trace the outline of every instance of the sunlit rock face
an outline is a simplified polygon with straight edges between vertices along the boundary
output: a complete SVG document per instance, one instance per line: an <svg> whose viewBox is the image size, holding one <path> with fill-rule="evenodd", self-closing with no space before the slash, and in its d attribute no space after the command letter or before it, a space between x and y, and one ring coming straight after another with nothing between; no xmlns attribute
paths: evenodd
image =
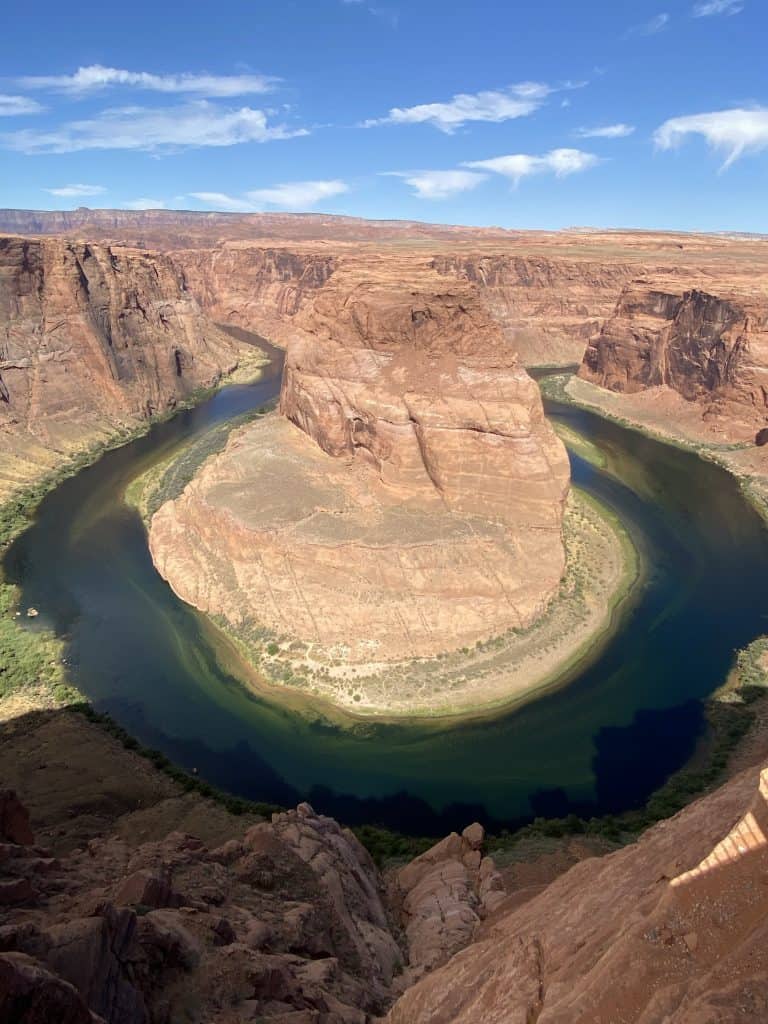
<svg viewBox="0 0 768 1024"><path fill-rule="evenodd" d="M201 385L213 383L238 363L238 346L209 320L183 282L183 277L167 256L122 247L59 239L29 239L0 236L0 431L6 440L0 455L0 490L23 476L26 462L34 467L37 456L45 462L46 452L60 454L89 441L107 436L116 425L132 425L154 413L166 411Z"/></svg>
<svg viewBox="0 0 768 1024"><path fill-rule="evenodd" d="M763 295L729 287L726 277L715 293L700 287L681 288L677 283L662 279L635 283L623 291L614 313L588 348L579 375L614 391L632 393L655 387L668 387L701 407L703 415L737 421L764 423L768 414L768 302Z"/></svg>
<svg viewBox="0 0 768 1024"><path fill-rule="evenodd" d="M435 655L533 622L556 591L565 565L560 524L569 482L568 456L543 415L539 391L468 285L448 287L430 269L416 279L380 270L378 279L356 267L338 269L293 319L280 404L281 420L237 434L222 455L209 461L181 498L161 508L152 522L151 543L157 566L183 598L236 624L249 617L282 635L295 636L323 656L362 665ZM276 489L292 497L274 511Z"/></svg>
<svg viewBox="0 0 768 1024"><path fill-rule="evenodd" d="M519 896L500 900L492 917L475 933L475 942L406 992L386 1017L387 1024L463 1024L537 1021L541 1024L613 1024L620 1021L630 1024L708 1024L713 1021L764 1020L768 1011L768 987L763 952L768 935L768 899L764 882L768 859L768 771L747 771L643 835L640 840L610 855L584 860L520 905Z"/></svg>

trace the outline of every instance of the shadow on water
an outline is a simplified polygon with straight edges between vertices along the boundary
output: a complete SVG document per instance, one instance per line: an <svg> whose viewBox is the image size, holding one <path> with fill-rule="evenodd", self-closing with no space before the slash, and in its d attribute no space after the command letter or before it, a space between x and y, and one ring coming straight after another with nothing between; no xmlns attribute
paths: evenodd
<svg viewBox="0 0 768 1024"><path fill-rule="evenodd" d="M572 455L573 481L612 508L629 529L648 567L644 589L618 632L567 686L522 708L484 720L457 722L356 723L326 713L299 694L257 694L241 685L231 649L197 613L179 601L153 568L141 520L121 501L126 485L137 475L207 428L271 401L279 389L281 357L275 353L272 374L253 386L229 387L66 481L42 502L34 525L7 551L5 575L22 587L22 603L40 608L39 622L67 638L74 679L98 710L108 712L141 741L218 786L248 798L286 804L304 799L350 823L379 822L406 832L437 835L476 818L494 827L514 825L533 816L616 812L638 806L689 757L703 728L702 700L722 683L738 649L766 630L768 533L732 478L719 467L587 413L548 401L548 412L588 438L605 454L607 466L600 470Z"/></svg>

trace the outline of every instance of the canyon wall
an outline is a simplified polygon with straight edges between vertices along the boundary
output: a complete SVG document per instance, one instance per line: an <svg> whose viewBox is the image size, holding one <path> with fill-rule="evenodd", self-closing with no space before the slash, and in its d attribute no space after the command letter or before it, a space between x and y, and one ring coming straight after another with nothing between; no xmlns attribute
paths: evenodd
<svg viewBox="0 0 768 1024"><path fill-rule="evenodd" d="M327 282L338 266L339 256L311 249L255 246L231 241L208 251L187 250L177 251L172 254L173 263L181 269L185 285L212 319L218 322L233 325L262 334L275 343L286 345L291 336L291 321L299 311Z"/></svg>
<svg viewBox="0 0 768 1024"><path fill-rule="evenodd" d="M165 412L202 385L212 384L237 365L241 348L209 320L184 284L183 276L167 257L119 247L62 240L0 237L0 433L4 439L0 460L0 488L5 491L72 450L106 437L116 428L132 426L154 414Z"/></svg>
<svg viewBox="0 0 768 1024"><path fill-rule="evenodd" d="M320 322L328 315L313 301L340 269L351 302L362 284L420 289L439 293L454 290L471 297L485 313L483 319L499 326L507 343L525 365L579 364L586 346L612 312L623 287L644 269L631 261L600 262L559 257L556 248L547 256L502 254L488 255L476 251L424 256L416 249L385 247L373 253L366 246L337 244L332 247L298 243L290 247L229 241L206 251L198 249L173 251L173 259L183 269L189 288L214 319L261 331L285 344L296 326L311 330L315 312ZM301 323L293 320L302 309L309 310ZM340 301L340 290L330 287L336 303Z"/></svg>
<svg viewBox="0 0 768 1024"><path fill-rule="evenodd" d="M625 262L598 262L557 258L556 250L551 257L528 255L448 255L435 257L432 264L438 273L472 283L490 314L502 327L507 338L526 365L576 364L581 361L586 345L612 311L621 288L641 270L636 264Z"/></svg>
<svg viewBox="0 0 768 1024"><path fill-rule="evenodd" d="M744 423L748 432L768 421L768 298L760 291L735 290L726 286L715 291L711 285L687 288L662 279L635 282L624 289L613 313L586 351L579 376L614 391L630 394L653 388L669 388L700 408L704 417L720 418L736 425Z"/></svg>

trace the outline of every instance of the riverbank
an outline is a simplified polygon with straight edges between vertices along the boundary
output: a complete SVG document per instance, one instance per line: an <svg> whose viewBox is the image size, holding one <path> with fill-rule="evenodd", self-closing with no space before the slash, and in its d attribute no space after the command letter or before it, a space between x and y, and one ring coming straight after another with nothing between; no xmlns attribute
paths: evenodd
<svg viewBox="0 0 768 1024"><path fill-rule="evenodd" d="M276 700L280 690L334 706L355 720L372 719L385 722L412 719L475 718L517 706L567 682L571 675L599 653L604 642L612 635L640 575L639 558L626 531L609 509L582 492L573 492L566 507L563 528L566 565L557 593L530 627L509 630L455 651L440 652L437 656L352 663L328 658L290 634L275 634L247 615L234 622L222 615L209 616L255 670L257 693ZM129 499L140 509L146 524L166 502L177 498L205 461L223 447L231 430L222 425L140 478L129 489ZM150 546L155 560L164 553L154 532ZM223 563L219 572L232 571Z"/></svg>
<svg viewBox="0 0 768 1024"><path fill-rule="evenodd" d="M8 583L0 571L0 721L6 721L32 711L65 706L85 700L69 677L64 658L65 642L48 630L23 628L22 622L25 616L34 617L37 609L20 609L18 589ZM111 451L124 446L147 434L155 424L165 422L182 411L193 408L229 384L243 384L257 381L269 360L262 351L244 345L238 367L210 386L197 389L171 409L134 425L116 427L95 443L79 447L68 455L47 452L49 458L31 462L37 469L37 476L17 486L0 505L0 556L33 521L37 508L48 493Z"/></svg>
<svg viewBox="0 0 768 1024"><path fill-rule="evenodd" d="M532 744L531 757L540 759L541 766L558 762L561 755L565 764L572 764L573 760L568 744L561 742L545 747L547 728L546 714L550 714L559 721L571 719L571 712L567 710L573 703L574 698L569 697L568 693L575 694L582 712L587 712L591 706L602 706L605 702L605 693L596 694L591 690L594 700L586 701L581 679L584 673L580 673L579 682L573 689L569 688L555 701L533 702L529 709L504 719L501 715L493 715L489 723L483 722L469 729L463 729L461 744L456 745L457 732L453 727L444 729L437 720L433 731L430 725L426 734L418 723L414 723L415 733L413 737L414 742L405 742L405 733L392 730L387 726L361 724L357 732L335 729L332 723L318 719L316 726L305 728L296 716L290 715L290 723L285 713L281 716L286 720L284 730L275 715L255 701L249 701L243 689L237 686L233 678L223 686L213 679L209 685L215 688L216 700L226 700L243 724L243 730L237 731L234 717L226 723L227 743L237 743L241 735L258 744L257 749L270 751L268 756L279 772L287 773L292 782L296 777L291 767L301 756L301 751L308 749L316 751L304 769L306 782L300 778L296 782L303 796L310 793L309 787L317 783L319 791L329 777L324 766L338 764L337 778L330 781L331 786L356 786L354 769L349 762L349 756L353 751L356 765L359 757L368 756L364 753L372 747L376 763L385 768L390 763L396 768L400 778L411 780L417 785L421 777L418 773L422 768L446 777L450 784L447 788L445 797L438 796L436 801L473 799L472 794L482 792L484 799L494 800L494 784L498 788L498 779L503 778L505 787L514 786L520 762L518 755L521 746L526 740L526 728L537 740ZM90 481L94 478L92 473L84 474L84 486L76 490L68 486L62 489L62 494L66 491L70 496L62 501L46 507L47 511L41 520L46 522L46 530L54 537L59 536L64 528L63 524L70 521L80 523L82 519L83 502L87 499L88 506L101 507L113 500L107 496L115 494L115 507L120 507L119 497L128 481L137 475L129 473L132 465L147 465L158 444L141 447L141 459L132 453L130 459L114 458L104 461L104 472L97 477L103 482L95 489ZM179 763L185 763L190 771L193 765L199 767L201 777L215 778L224 789L240 793L237 779L234 775L224 776L217 767L229 756L227 748L215 750L215 760L207 761L203 745L198 742L193 757L184 757L183 749L166 744L164 737L160 732L151 730L144 733L144 740L148 745L160 747ZM181 683L177 690L171 690L167 705L175 710L164 711L160 708L161 717L155 721L172 720L175 730L181 724L182 728L189 728L189 723L179 721L189 706L200 700L199 678L205 666L199 659L194 662L194 677L188 678L179 671ZM341 802L328 809L342 820L349 821L398 822L403 819L403 814L386 816L384 806L380 808L375 801L365 808L365 816L361 815L351 801ZM258 789L248 785L253 796L285 801L298 800L301 796L287 797L269 789L269 774L263 779L261 774L263 770L258 763L246 765L246 759L241 757L233 767L240 771L238 778L255 780L262 788ZM130 723L130 718L122 718L121 704L111 697L109 689L103 688L99 678L110 678L103 675L99 660L96 673L90 670L89 693L93 694L98 707L110 707L115 716L126 724ZM148 659L139 658L140 667L129 680L131 697L135 700L147 699L150 714L154 707L149 693L143 694L140 679L147 678L154 680L156 676L148 675L144 663ZM175 661L159 661L158 685L152 682L150 689L153 694L156 688L165 693L177 670ZM196 635L194 628L188 632L173 632L170 643L172 647L188 652L194 661ZM216 717L217 706L212 702L206 708L202 733L193 732L181 733L189 736L210 735L212 725L215 729L218 724ZM144 633L142 620L142 629L133 629L132 634L147 637L147 646L151 647L153 659L157 656L159 649L155 646L164 642L162 638L164 630L159 629ZM126 680L125 671L132 671L135 658L131 658L130 663L121 658L119 662L120 668L120 678L116 682L115 694L126 693ZM80 559L88 560L89 544L73 553L78 561L68 566L66 573L67 580L77 575ZM162 618L165 622L165 604L160 603L163 599L162 594L156 594L152 601L149 620L158 620L158 610L163 609ZM454 749L447 754L454 759L452 763L441 757L438 740L442 732L451 740L445 745ZM460 755L459 750L468 746L472 752L457 769L452 771L452 765ZM660 472L666 463L663 450L653 450L651 461L657 459ZM405 822L403 827L415 830L424 827L421 823L428 818L427 814L414 823L412 815L410 825ZM384 793L397 793L397 783L386 779ZM102 630L96 629L95 642L100 650L104 647ZM151 580L142 578L135 592L143 594ZM136 529L136 549L145 550L140 529ZM495 743L499 750L499 758L487 759L487 753ZM634 451L636 439L628 438L625 446L628 452ZM614 452L617 441L611 437L605 451ZM97 601L101 602L106 579L99 584ZM647 686L660 673L652 671L645 677ZM529 763L537 773L534 777L538 779L548 775L539 775L535 766L540 761L534 760ZM187 426L175 433L176 438L186 437ZM262 715L268 715L268 729L261 727ZM57 562L62 557L67 558L67 546L62 547L62 555L56 555ZM85 570L85 577L90 580L95 566ZM472 747L474 733L479 737L477 750ZM41 599L40 608L49 609L50 602ZM494 812L494 806L489 803L486 808L490 818ZM328 797L319 796L319 801L328 807ZM287 758L280 759L280 752L288 747ZM43 551L59 551L55 543L52 548L43 547ZM601 674L601 667L596 665L592 675ZM107 467L115 464L124 467L116 471ZM133 591L134 581L132 575L127 587ZM274 706L279 708L284 699L281 695ZM736 517L737 508L733 508L729 520ZM40 566L41 573L45 574L45 558ZM40 545L36 537L35 550L40 553ZM120 637L110 638L109 648ZM512 760L512 771L503 772ZM296 689L293 695L300 697L302 690ZM366 765L358 765L359 770L366 772ZM132 724L130 730L141 736L139 729L134 730ZM121 481L121 486L114 487L114 480ZM286 697L290 694L287 687L282 692ZM218 419L214 416L213 422L221 422L221 412ZM741 500L736 494L734 499L741 506ZM511 820L515 812L513 811L506 820ZM162 714L171 715L170 719L163 718ZM455 826L451 823L447 825L447 830ZM417 753L415 757L410 752L415 749ZM595 437L602 436L596 429ZM531 730L531 719L536 723ZM440 824L441 833L446 825ZM309 800L314 800L315 796L309 795ZM666 479L662 472L659 479ZM125 567L131 566L131 562L126 562ZM138 656L142 653L137 650L134 654ZM273 735L279 727L279 735ZM341 789L339 793L345 793L347 789ZM599 718L596 728L601 727ZM184 618L190 613L181 613ZM103 690L107 690L107 701ZM646 464L651 464L646 456ZM690 491L686 485L686 495ZM112 667L107 663L107 671ZM37 592L32 588L29 593ZM194 433L189 436L201 436ZM618 687L619 692L625 687ZM645 687L642 694L647 694ZM118 565L124 566L121 560ZM293 737L298 737L295 743ZM150 575L155 578L153 571ZM431 736L435 739L434 745ZM403 738L402 744L399 737Z"/></svg>
<svg viewBox="0 0 768 1024"><path fill-rule="evenodd" d="M669 389L657 388L630 394L613 392L566 372L558 372L539 381L542 393L546 396L598 414L620 425L637 431L649 437L691 452L722 467L736 477L745 496L768 523L768 446L758 447L753 440L716 438L702 419L697 407Z"/></svg>

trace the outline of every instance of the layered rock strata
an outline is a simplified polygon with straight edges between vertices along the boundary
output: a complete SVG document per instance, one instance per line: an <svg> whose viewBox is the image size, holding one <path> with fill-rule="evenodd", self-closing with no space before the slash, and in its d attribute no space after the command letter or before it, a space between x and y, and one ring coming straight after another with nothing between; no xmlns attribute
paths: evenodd
<svg viewBox="0 0 768 1024"><path fill-rule="evenodd" d="M224 453L208 462L179 499L162 507L153 519L149 540L157 566L183 599L238 626L248 621L308 646L313 657L369 666L456 649L512 627L523 628L540 615L558 586L565 562L560 529L569 476L566 452L544 417L539 392L468 287L438 291L364 283L339 270L299 315L288 350L280 407L284 420L237 433Z"/></svg>
<svg viewBox="0 0 768 1024"><path fill-rule="evenodd" d="M237 365L241 348L210 321L184 284L183 277L168 257L112 246L61 240L0 237L0 434L3 438L0 473L6 488L24 480L29 464L55 462L57 456L109 435L115 427L135 425L140 420L169 409L200 386L210 384Z"/></svg>
<svg viewBox="0 0 768 1024"><path fill-rule="evenodd" d="M614 313L587 349L579 376L614 391L630 394L649 389L670 389L698 406L704 418L722 421L748 434L768 420L768 300L758 291L713 290L711 284L685 289L664 280L634 283L623 291Z"/></svg>

